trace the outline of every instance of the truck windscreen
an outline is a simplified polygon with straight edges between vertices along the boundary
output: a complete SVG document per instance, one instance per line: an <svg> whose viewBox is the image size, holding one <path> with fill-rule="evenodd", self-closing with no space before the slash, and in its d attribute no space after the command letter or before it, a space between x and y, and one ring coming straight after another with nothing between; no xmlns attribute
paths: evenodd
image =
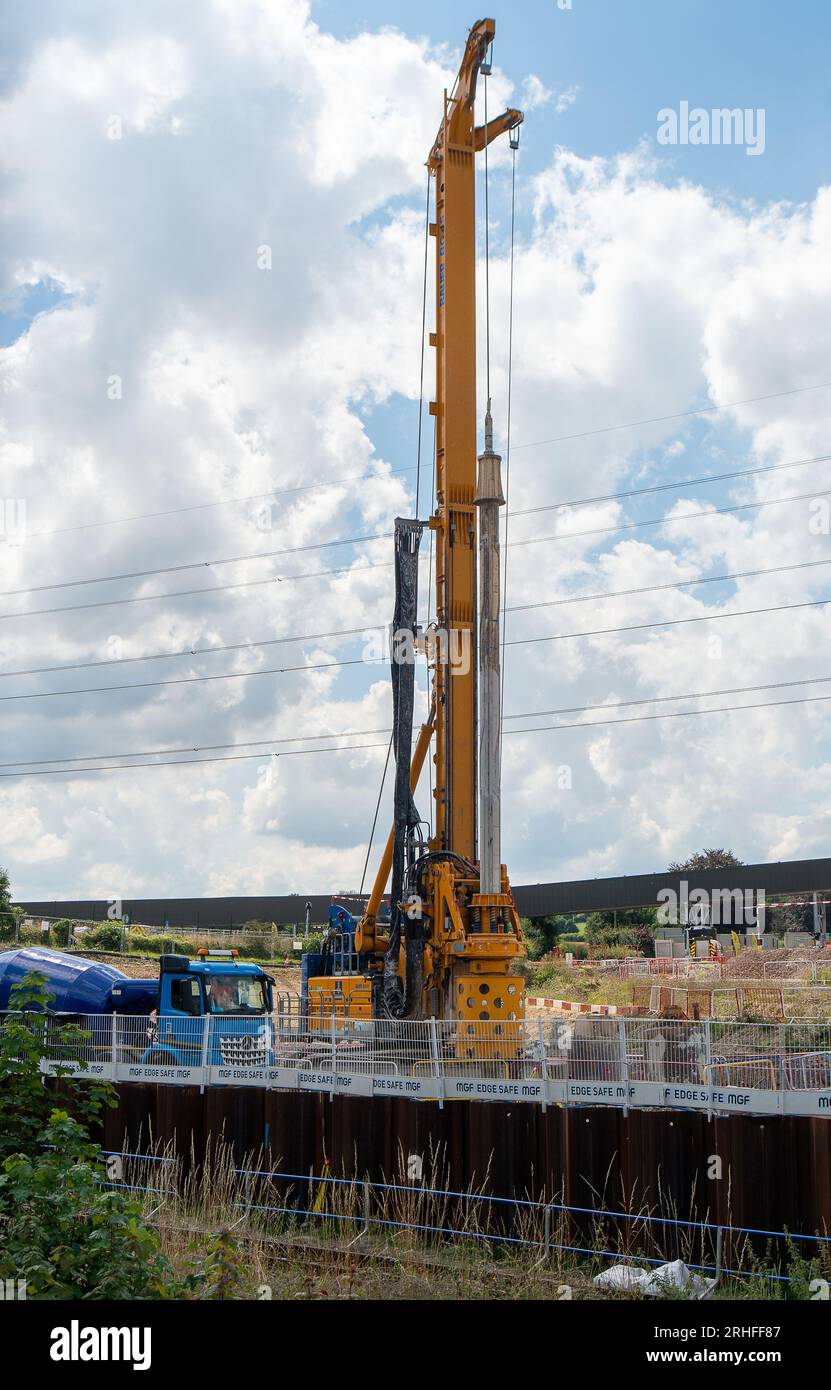
<svg viewBox="0 0 831 1390"><path fill-rule="evenodd" d="M205 988L209 1012L213 1014L260 1014L268 1011L268 1000L264 981L253 977L230 974L208 976L205 981Z"/></svg>

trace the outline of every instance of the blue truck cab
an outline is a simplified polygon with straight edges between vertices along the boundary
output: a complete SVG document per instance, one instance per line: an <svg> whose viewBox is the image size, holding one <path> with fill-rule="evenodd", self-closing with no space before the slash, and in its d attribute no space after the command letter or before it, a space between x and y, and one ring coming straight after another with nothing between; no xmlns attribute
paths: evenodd
<svg viewBox="0 0 831 1390"><path fill-rule="evenodd" d="M273 1007L273 980L257 965L238 962L237 952L200 952L196 961L184 956L169 955L161 956L157 1008L151 1016L150 1043L142 1058L143 1064L172 1065L197 1065L203 1062L213 1066L266 1066L273 1059L273 1037L270 1017ZM204 1019L208 1019L207 1038Z"/></svg>
<svg viewBox="0 0 831 1390"><path fill-rule="evenodd" d="M119 1056L154 1065L252 1067L269 1065L273 1057L273 1036L270 1016L273 1008L273 981L258 965L239 962L236 951L201 951L196 959L175 955L161 956L159 978L133 979L113 965L45 948L22 948L0 954L0 1013L10 1007L12 990L33 972L45 979L50 1011L65 1018L75 1018L91 1033L93 1055L110 1051L114 1042ZM118 1015L115 1039L109 1018Z"/></svg>

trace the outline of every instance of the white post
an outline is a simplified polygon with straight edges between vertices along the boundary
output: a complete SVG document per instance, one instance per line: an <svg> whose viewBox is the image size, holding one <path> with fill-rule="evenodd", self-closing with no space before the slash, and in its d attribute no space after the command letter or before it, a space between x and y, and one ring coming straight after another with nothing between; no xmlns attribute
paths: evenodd
<svg viewBox="0 0 831 1390"><path fill-rule="evenodd" d="M547 1064L543 1020L541 1016L538 1020L538 1038L540 1057L540 1069L542 1088L542 1113L545 1113L547 1108Z"/></svg>
<svg viewBox="0 0 831 1390"><path fill-rule="evenodd" d="M430 1023L431 1049L433 1054L434 1074L439 1083L439 1108L443 1109L445 1093L444 1077L441 1068L438 1041L437 1020L431 1016Z"/></svg>
<svg viewBox="0 0 831 1390"><path fill-rule="evenodd" d="M712 1061L711 1038L711 1018L707 1017L705 1021L705 1082L711 1097L712 1093ZM708 1109L708 1120L712 1120L713 1113L711 1105Z"/></svg>
<svg viewBox="0 0 831 1390"><path fill-rule="evenodd" d="M629 1073L627 1044L625 1028L625 1018L621 1015L618 1020L619 1026L620 1068L619 1074L625 1090L625 1097L623 1109L624 1118L628 1117L629 1101Z"/></svg>
<svg viewBox="0 0 831 1390"><path fill-rule="evenodd" d="M335 1093L336 1071L336 1046L335 1025L334 996L333 998L331 1024L331 1065L332 1085L330 1091L330 1104L332 1101Z"/></svg>
<svg viewBox="0 0 831 1390"><path fill-rule="evenodd" d="M204 1093L208 1065L209 1049L210 1015L206 1013L203 1017L203 1035L201 1056L202 1076L202 1082L200 1086L200 1094Z"/></svg>
<svg viewBox="0 0 831 1390"><path fill-rule="evenodd" d="M111 1061L113 1073L113 1080L116 1080L117 1062L117 1014L113 1013L111 1016Z"/></svg>

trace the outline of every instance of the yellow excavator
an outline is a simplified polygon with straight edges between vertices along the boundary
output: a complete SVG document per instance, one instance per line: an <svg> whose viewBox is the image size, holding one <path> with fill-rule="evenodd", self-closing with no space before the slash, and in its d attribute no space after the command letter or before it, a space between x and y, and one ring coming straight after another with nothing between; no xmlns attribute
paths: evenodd
<svg viewBox="0 0 831 1390"><path fill-rule="evenodd" d="M493 451L490 400L485 418L484 449L477 460L475 159L493 140L510 131L513 143L523 114L512 108L477 128L474 117L477 82L493 43L495 22L486 18L471 28L453 91L444 95L443 117L426 165L434 185L435 221L428 226L435 243L436 328L428 340L435 350L436 388L429 409L435 420L435 509L428 521L395 520L395 603L391 641L394 773L394 823L365 909L360 919L334 903L322 951L303 957L302 1006L311 1027L328 1028L333 1017L453 1020L456 1052L463 1057L516 1055L525 1007L523 982L511 966L526 950L500 847L501 683L499 653L499 509L503 502L499 456ZM435 621L420 631L417 618L418 554L425 525L433 532L435 547ZM433 683L430 711L413 747L414 662L417 651L426 655ZM426 834L413 798L431 748L434 767L434 829Z"/></svg>

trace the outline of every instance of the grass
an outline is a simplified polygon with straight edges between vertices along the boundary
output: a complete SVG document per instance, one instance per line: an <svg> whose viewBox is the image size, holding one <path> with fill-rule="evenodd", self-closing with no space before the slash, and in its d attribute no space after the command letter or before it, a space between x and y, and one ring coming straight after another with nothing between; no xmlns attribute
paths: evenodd
<svg viewBox="0 0 831 1390"><path fill-rule="evenodd" d="M192 1153L186 1166L168 1149L164 1164L141 1158L125 1160L124 1183L153 1190L144 1194L145 1219L159 1230L163 1251L180 1274L203 1270L198 1297L374 1300L378 1298L535 1300L637 1298L639 1294L597 1290L592 1277L618 1260L653 1268L645 1261L682 1258L688 1265L714 1265L714 1232L657 1224L656 1215L677 1218L672 1202L663 1197L650 1209L632 1199L625 1207L633 1219L625 1221L603 1213L602 1194L597 1194L597 1211L579 1218L552 1207L547 1229L543 1207L490 1202L485 1183L459 1197L443 1190L443 1164L432 1154L430 1164L436 1191L430 1192L406 1178L403 1154L394 1186L366 1185L360 1179L332 1185L316 1178L291 1180L272 1174L268 1157L256 1153L244 1167L266 1176L247 1176L235 1168L228 1145L218 1144L200 1164ZM754 1252L743 1235L725 1239L724 1262L744 1277L724 1276L712 1297L747 1300L807 1297L810 1279L831 1276L831 1254L809 1259L784 1235L780 1255L769 1248ZM768 1278L788 1258L795 1281L791 1288ZM449 1228L459 1233L452 1236L434 1228ZM584 1253L557 1247L585 1247Z"/></svg>
<svg viewBox="0 0 831 1390"><path fill-rule="evenodd" d="M551 998L560 998L576 1002L618 1004L631 1004L631 980L621 980L616 975L593 968L590 964L572 967L556 961L544 960L538 963L526 962L522 968L528 994Z"/></svg>

